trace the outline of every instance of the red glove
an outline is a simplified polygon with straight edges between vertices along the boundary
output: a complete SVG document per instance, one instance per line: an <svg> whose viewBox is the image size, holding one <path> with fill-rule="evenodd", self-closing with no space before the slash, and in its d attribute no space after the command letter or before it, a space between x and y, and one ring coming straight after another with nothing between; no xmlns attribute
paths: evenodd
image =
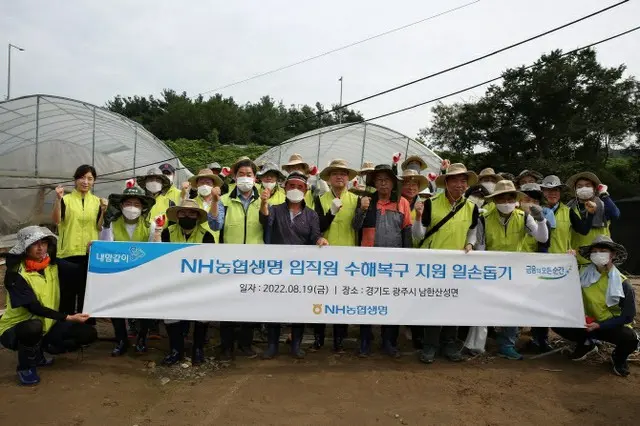
<svg viewBox="0 0 640 426"><path fill-rule="evenodd" d="M399 152L398 152L393 155L393 163L396 164L399 162L402 156L403 155Z"/></svg>
<svg viewBox="0 0 640 426"><path fill-rule="evenodd" d="M586 324L590 324L595 322L595 318L587 316L586 315L585 320Z"/></svg>
<svg viewBox="0 0 640 426"><path fill-rule="evenodd" d="M316 167L315 165L311 167L310 171L310 175L313 176L317 175L318 171L317 165Z"/></svg>
<svg viewBox="0 0 640 426"><path fill-rule="evenodd" d="M437 174L432 172L429 172L427 175L428 180L431 181L435 181L437 178Z"/></svg>
<svg viewBox="0 0 640 426"><path fill-rule="evenodd" d="M134 179L130 179L126 181L126 188L132 188L134 187L136 182L135 181Z"/></svg>
<svg viewBox="0 0 640 426"><path fill-rule="evenodd" d="M597 194L600 195L608 194L608 186L603 184L601 184L597 186Z"/></svg>
<svg viewBox="0 0 640 426"><path fill-rule="evenodd" d="M157 228L163 228L166 222L166 217L165 215L161 215L155 218L155 223Z"/></svg>
<svg viewBox="0 0 640 426"><path fill-rule="evenodd" d="M227 177L231 172L231 169L228 167L223 167L220 173L221 173L223 177Z"/></svg>

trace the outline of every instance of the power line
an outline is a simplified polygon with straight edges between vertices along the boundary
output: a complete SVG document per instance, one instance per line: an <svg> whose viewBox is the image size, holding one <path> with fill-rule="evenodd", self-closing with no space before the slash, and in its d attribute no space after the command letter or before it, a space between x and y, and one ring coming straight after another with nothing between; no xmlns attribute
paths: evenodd
<svg viewBox="0 0 640 426"><path fill-rule="evenodd" d="M291 68L349 48L411 27L447 14L463 9L479 2L481 0L476 0L462 5L419 20L369 37L313 56L298 61L287 65L251 76L244 79L229 83L219 87L199 93L201 95L217 91L244 83Z"/></svg>

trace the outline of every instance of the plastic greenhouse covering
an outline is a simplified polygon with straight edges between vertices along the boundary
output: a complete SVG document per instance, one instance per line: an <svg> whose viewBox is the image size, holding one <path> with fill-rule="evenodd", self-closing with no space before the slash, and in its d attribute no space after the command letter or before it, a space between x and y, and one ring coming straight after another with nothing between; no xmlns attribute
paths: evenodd
<svg viewBox="0 0 640 426"><path fill-rule="evenodd" d="M403 160L412 155L418 155L424 159L429 168L422 173L438 172L440 168L441 158L424 145L402 134L382 126L365 122L356 124L350 123L336 125L314 130L292 138L269 150L257 159L258 163L272 162L279 164L287 163L290 156L295 153L300 154L307 163L317 165L319 170L327 166L332 159L345 159L353 169L359 170L364 161L369 161L375 164L391 164L394 153L401 152Z"/></svg>
<svg viewBox="0 0 640 426"><path fill-rule="evenodd" d="M105 198L111 193L120 193L124 189L126 180L146 173L148 169L166 162L172 164L177 170L176 182L181 182L192 176L167 146L140 125L122 116L86 102L48 95L34 95L0 102L0 191L0 235L13 233L23 225L49 223L57 185L63 185L68 191L73 188L73 174L79 165L90 164L96 168L98 176L94 189L94 194Z"/></svg>

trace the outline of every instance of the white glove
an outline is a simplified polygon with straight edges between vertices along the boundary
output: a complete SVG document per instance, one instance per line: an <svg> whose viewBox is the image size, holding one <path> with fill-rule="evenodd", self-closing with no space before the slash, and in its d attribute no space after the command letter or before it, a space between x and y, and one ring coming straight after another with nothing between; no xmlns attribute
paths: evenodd
<svg viewBox="0 0 640 426"><path fill-rule="evenodd" d="M337 198L333 199L330 209L331 213L335 216L338 213L341 208L343 204L341 200Z"/></svg>

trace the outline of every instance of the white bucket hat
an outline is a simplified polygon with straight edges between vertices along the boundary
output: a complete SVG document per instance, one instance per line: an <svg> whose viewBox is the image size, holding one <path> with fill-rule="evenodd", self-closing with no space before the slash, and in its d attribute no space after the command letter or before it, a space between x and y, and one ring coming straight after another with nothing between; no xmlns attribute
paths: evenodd
<svg viewBox="0 0 640 426"><path fill-rule="evenodd" d="M28 247L38 241L45 239L49 239L50 244L55 244L57 240L57 236L52 233L47 227L35 226L29 226L19 230L16 236L17 244L9 250L9 253L15 255L20 255L25 253Z"/></svg>

